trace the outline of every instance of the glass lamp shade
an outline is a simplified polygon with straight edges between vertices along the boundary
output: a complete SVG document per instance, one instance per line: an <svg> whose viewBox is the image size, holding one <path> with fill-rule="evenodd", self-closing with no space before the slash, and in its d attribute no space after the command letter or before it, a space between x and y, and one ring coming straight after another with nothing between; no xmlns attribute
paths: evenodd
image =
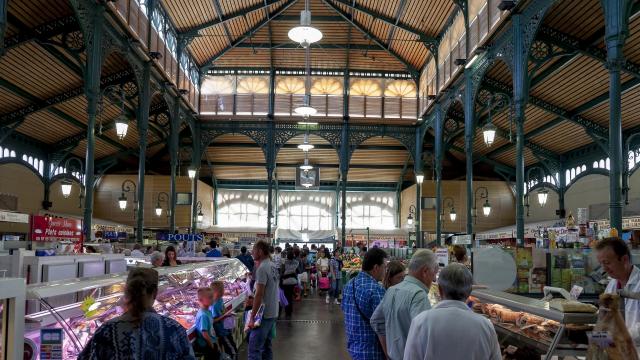
<svg viewBox="0 0 640 360"><path fill-rule="evenodd" d="M119 207L122 211L126 210L127 206L127 198L124 196L124 192L118 200Z"/></svg>
<svg viewBox="0 0 640 360"><path fill-rule="evenodd" d="M296 114L306 117L313 116L317 114L317 110L311 106L309 105L305 105L297 107L294 110Z"/></svg>
<svg viewBox="0 0 640 360"><path fill-rule="evenodd" d="M203 220L203 216L204 218L202 211L199 211L197 215L197 222L202 222Z"/></svg>
<svg viewBox="0 0 640 360"><path fill-rule="evenodd" d="M313 183L312 183L306 182L308 183L302 183L302 186L306 188L312 187L313 185Z"/></svg>
<svg viewBox="0 0 640 360"><path fill-rule="evenodd" d="M128 122L127 120L123 115L116 120L115 124L117 137L121 140L126 136L128 128Z"/></svg>
<svg viewBox="0 0 640 360"><path fill-rule="evenodd" d="M488 201L489 200L486 200L484 205L483 206L483 214L486 218L487 217L490 215L491 211L491 206Z"/></svg>
<svg viewBox="0 0 640 360"><path fill-rule="evenodd" d="M160 217L162 214L163 209L158 205L155 209L155 212L156 216Z"/></svg>
<svg viewBox="0 0 640 360"><path fill-rule="evenodd" d="M457 214L453 208L452 208L449 215L450 217L451 222L455 222L457 217Z"/></svg>
<svg viewBox="0 0 640 360"><path fill-rule="evenodd" d="M72 188L72 183L69 181L63 181L61 184L61 191L64 198L69 198Z"/></svg>
<svg viewBox="0 0 640 360"><path fill-rule="evenodd" d="M196 170L192 168L189 168L187 172L188 172L188 176L192 181L195 178L196 174Z"/></svg>
<svg viewBox="0 0 640 360"><path fill-rule="evenodd" d="M416 174L416 180L417 184L422 184L424 180L424 174Z"/></svg>
<svg viewBox="0 0 640 360"><path fill-rule="evenodd" d="M407 219L407 223L408 225L412 225L413 223L413 216L410 214Z"/></svg>
<svg viewBox="0 0 640 360"><path fill-rule="evenodd" d="M313 169L313 166L309 164L305 161L305 164L300 165L300 169L306 171Z"/></svg>
<svg viewBox="0 0 640 360"><path fill-rule="evenodd" d="M541 207L544 207L546 204L548 197L548 190L544 189L540 189L537 194L538 198L538 201Z"/></svg>
<svg viewBox="0 0 640 360"><path fill-rule="evenodd" d="M495 139L496 131L497 130L495 126L490 122L484 126L483 129L483 136L484 142L487 146L491 146L493 143Z"/></svg>

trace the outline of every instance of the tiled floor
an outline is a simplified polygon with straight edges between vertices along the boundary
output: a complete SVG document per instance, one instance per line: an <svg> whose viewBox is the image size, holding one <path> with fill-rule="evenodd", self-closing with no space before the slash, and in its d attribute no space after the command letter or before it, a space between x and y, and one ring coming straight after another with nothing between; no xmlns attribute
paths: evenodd
<svg viewBox="0 0 640 360"><path fill-rule="evenodd" d="M324 298L317 295L312 296L294 304L294 312L291 320L279 320L276 329L276 337L273 342L274 360L346 360L350 359L346 349L346 342L342 312L339 305L326 304ZM241 350L239 360L247 359L246 342Z"/></svg>

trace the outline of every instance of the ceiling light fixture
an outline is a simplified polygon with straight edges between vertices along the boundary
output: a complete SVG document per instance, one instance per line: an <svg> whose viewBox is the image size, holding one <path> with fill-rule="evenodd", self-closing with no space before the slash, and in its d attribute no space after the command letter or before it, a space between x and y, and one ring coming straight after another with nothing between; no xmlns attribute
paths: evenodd
<svg viewBox="0 0 640 360"><path fill-rule="evenodd" d="M308 132L304 134L304 139L303 143L298 145L298 147L299 149L304 151L305 153L314 148L314 145L309 142L309 136ZM306 154L305 157L306 159Z"/></svg>
<svg viewBox="0 0 640 360"><path fill-rule="evenodd" d="M305 154L304 163L298 167L302 170L305 171L307 171L313 169L313 167L310 163L309 165L308 157L308 153L306 151ZM306 185L306 182L305 184L302 185Z"/></svg>
<svg viewBox="0 0 640 360"><path fill-rule="evenodd" d="M300 18L300 25L293 28L288 31L288 36L291 40L299 43L303 48L307 48L313 43L317 42L321 40L323 36L322 32L311 25L311 13L309 9L309 0L305 0L305 10L301 11Z"/></svg>
<svg viewBox="0 0 640 360"><path fill-rule="evenodd" d="M311 76L310 59L310 48L307 46L305 50L305 74L306 72L305 81L305 90L304 103L294 109L295 113L303 117L306 121L310 116L314 116L317 114L317 110L310 105L311 99L310 91L311 85L311 81L310 74Z"/></svg>

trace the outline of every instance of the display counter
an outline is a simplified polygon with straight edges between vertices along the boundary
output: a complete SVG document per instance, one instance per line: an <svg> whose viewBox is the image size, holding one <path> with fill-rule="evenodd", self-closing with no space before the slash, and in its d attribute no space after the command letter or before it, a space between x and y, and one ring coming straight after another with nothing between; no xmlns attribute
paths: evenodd
<svg viewBox="0 0 640 360"><path fill-rule="evenodd" d="M60 281L31 285L27 287L27 302L39 303L44 310L28 314L25 318L25 334L26 342L35 344L35 354L40 346L40 331L48 329L63 329L63 359L75 359L99 326L103 323L122 314L122 302L127 274L119 274L83 279ZM159 278L159 287L154 309L160 314L168 316L179 322L192 337L195 316L199 306L197 302L197 288L204 286L210 286L211 282L217 280L223 281L225 286L224 300L227 309L240 309L246 297L246 286L243 280L248 270L241 262L235 259L219 259L203 263L195 263L172 267L158 268ZM49 306L49 299L63 297L76 300L63 305Z"/></svg>
<svg viewBox="0 0 640 360"><path fill-rule="evenodd" d="M483 289L473 291L470 299L473 303L473 310L489 318L493 324L499 339L502 349L511 346L512 358L525 360L542 358L551 359L551 356L575 356L586 355L588 342L587 332L592 330L597 318L596 313L571 313L561 312L551 308L549 302L494 290Z"/></svg>

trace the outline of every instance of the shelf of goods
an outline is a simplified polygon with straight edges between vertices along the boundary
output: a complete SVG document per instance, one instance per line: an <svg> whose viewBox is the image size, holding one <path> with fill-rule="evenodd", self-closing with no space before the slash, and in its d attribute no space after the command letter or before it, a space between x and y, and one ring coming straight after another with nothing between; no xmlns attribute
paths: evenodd
<svg viewBox="0 0 640 360"><path fill-rule="evenodd" d="M25 311L25 280L22 278L2 278L0 281L0 318L2 322L0 325L0 359L17 359L22 358L24 323L21 319L24 315Z"/></svg>
<svg viewBox="0 0 640 360"><path fill-rule="evenodd" d="M63 350L63 359L75 359L92 335L101 324L122 314L122 302L127 274L52 282L27 286L27 302L37 302L42 304L43 311L28 314L25 318L25 341L35 347L34 353L38 353L40 342L40 329L62 328L64 333ZM197 301L197 288L210 285L212 281L219 280L224 282L225 292L223 298L227 309L241 309L246 297L247 285L243 280L248 270L238 259L220 259L204 263L195 263L172 267L157 268L159 275L159 291L153 307L157 313L171 317L183 326L192 340L195 336L193 329L195 316L199 307ZM61 306L47 306L58 297L72 300Z"/></svg>
<svg viewBox="0 0 640 360"><path fill-rule="evenodd" d="M539 300L499 291L483 289L473 291L470 299L473 303L473 311L482 314L491 320L498 335L501 347L506 348L510 346L513 358L523 360L544 358L549 359L556 355L560 359L564 356L586 356L588 341L586 332L591 331L596 321L595 307L591 308L593 312L575 313L562 312L551 308L550 302Z"/></svg>

